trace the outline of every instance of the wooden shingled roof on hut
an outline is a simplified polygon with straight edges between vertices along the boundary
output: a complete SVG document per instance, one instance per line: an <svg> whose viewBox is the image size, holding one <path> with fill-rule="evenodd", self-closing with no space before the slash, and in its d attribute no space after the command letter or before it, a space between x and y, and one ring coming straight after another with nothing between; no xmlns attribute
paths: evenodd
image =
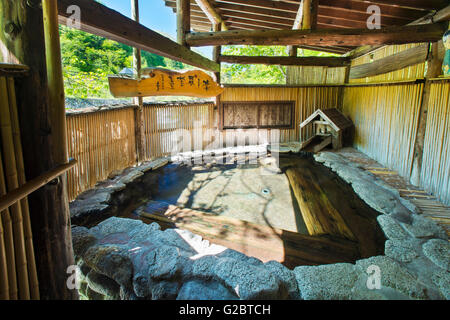
<svg viewBox="0 0 450 320"><path fill-rule="evenodd" d="M345 115L335 108L330 108L332 109L327 109L323 110L319 109L317 110L309 117L303 122L301 123L300 128L303 128L310 123L315 120L319 117L321 117L328 122L331 127L336 131L342 131L353 126L352 121L348 119Z"/></svg>

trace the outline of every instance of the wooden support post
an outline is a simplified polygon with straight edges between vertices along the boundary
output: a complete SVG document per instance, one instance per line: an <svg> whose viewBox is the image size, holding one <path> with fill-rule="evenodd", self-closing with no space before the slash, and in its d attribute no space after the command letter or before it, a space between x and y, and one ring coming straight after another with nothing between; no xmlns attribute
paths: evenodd
<svg viewBox="0 0 450 320"><path fill-rule="evenodd" d="M136 97L134 100L134 104L138 106L135 110L135 124L136 146L136 150L137 162L140 163L145 160L145 130L144 126L143 101L143 97ZM142 74L142 63L141 50L137 48L133 48L133 62L134 68L138 78L140 79ZM139 12L139 0L131 0L132 19L137 22L140 23Z"/></svg>
<svg viewBox="0 0 450 320"><path fill-rule="evenodd" d="M349 83L350 77L351 65L349 65L345 67L345 72L344 81L343 85L339 88L338 107L338 108L341 112L343 110L344 102L345 89L345 85Z"/></svg>
<svg viewBox="0 0 450 320"><path fill-rule="evenodd" d="M217 125L219 130L223 130L223 127L221 113L221 102L220 95L216 96L215 101L217 112L216 114L217 118ZM213 61L220 64L220 59L222 46L216 46L214 47L213 48ZM216 82L220 84L221 82L221 71L214 73ZM212 27L214 31L221 31L222 29L222 25L220 24L216 24Z"/></svg>
<svg viewBox="0 0 450 320"><path fill-rule="evenodd" d="M177 41L179 44L187 47L186 40L186 34L190 32L191 28L190 17L190 0L176 0L177 12Z"/></svg>
<svg viewBox="0 0 450 320"><path fill-rule="evenodd" d="M298 47L296 46L289 46L288 45L287 50L289 57L297 57L297 55Z"/></svg>
<svg viewBox="0 0 450 320"><path fill-rule="evenodd" d="M299 5L299 7L295 21L292 29L295 30L301 29L304 30L309 30L316 29L317 27L318 0L302 0ZM297 57L298 50L299 46L288 46L288 55L291 57Z"/></svg>
<svg viewBox="0 0 450 320"><path fill-rule="evenodd" d="M421 175L426 129L427 125L428 107L430 99L431 84L430 79L437 78L442 72L443 56L439 52L439 43L437 41L431 45L431 50L427 61L428 65L428 69L423 89L421 106L419 116L419 120L417 133L414 146L414 155L410 181L414 186L421 186Z"/></svg>
<svg viewBox="0 0 450 320"><path fill-rule="evenodd" d="M220 64L219 60L221 55L221 46L214 46L213 49L213 61ZM215 73L216 81L217 82L220 84L221 80L221 75L220 71ZM221 24L216 24L213 26L213 30L216 32L221 31Z"/></svg>
<svg viewBox="0 0 450 320"><path fill-rule="evenodd" d="M65 133L60 132L64 127L64 123L56 123L58 116L62 119L64 104L56 106L55 101L61 101L64 93L56 91L63 86L57 83L60 71L54 68L61 67L61 60L57 60L49 65L49 73L53 73L52 78L54 86L49 91L46 61L46 50L44 32L43 11L45 11L46 25L49 40L47 53L55 59L60 49L57 42L59 38L57 21L56 0L44 0L42 10L39 5L41 1L20 1L0 0L0 30L8 30L0 33L1 57L3 61L24 64L30 68L28 76L17 80L16 89L26 177L28 181L57 166L67 153L63 144ZM40 290L40 299L78 299L78 291L67 288L67 267L74 264L70 224L70 216L67 198L66 181L63 177L31 194L29 198L30 213Z"/></svg>

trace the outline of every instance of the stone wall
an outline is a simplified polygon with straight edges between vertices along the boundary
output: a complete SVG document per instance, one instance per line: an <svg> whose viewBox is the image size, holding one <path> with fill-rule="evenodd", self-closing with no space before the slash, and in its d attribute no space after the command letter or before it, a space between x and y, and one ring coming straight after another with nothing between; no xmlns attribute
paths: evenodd
<svg viewBox="0 0 450 320"><path fill-rule="evenodd" d="M128 168L120 172L115 172L110 175L110 178L97 184L96 187L81 194L74 201L69 204L71 216L71 221L72 225L83 226L93 226L109 217L117 216L131 205L136 207L140 204L149 199L159 176L151 172L164 166L170 162L166 159L163 158L145 163L141 166Z"/></svg>
<svg viewBox="0 0 450 320"><path fill-rule="evenodd" d="M73 241L76 260L82 272L81 296L92 299L301 299L448 299L450 295L450 247L445 231L433 221L420 216L413 205L399 196L398 192L371 174L350 163L337 154L324 152L314 158L330 168L353 187L356 193L373 208L382 213L377 219L386 236L385 255L359 260L354 264L344 263L316 266L298 266L293 271L274 261L264 263L259 260L229 249L212 245L189 232L176 229L160 230L157 224L146 225L140 221L113 217L90 229L83 227L73 227ZM370 290L367 284L373 278L368 272L375 266L380 272L381 288Z"/></svg>

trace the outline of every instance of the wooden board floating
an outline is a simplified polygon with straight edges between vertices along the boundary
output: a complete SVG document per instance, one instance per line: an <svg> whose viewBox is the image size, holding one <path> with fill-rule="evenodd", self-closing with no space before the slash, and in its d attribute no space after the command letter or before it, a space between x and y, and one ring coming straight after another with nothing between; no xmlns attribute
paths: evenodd
<svg viewBox="0 0 450 320"><path fill-rule="evenodd" d="M191 231L209 241L260 259L265 262L272 260L278 261L289 267L294 267L298 265L314 265L353 261L359 258L358 244L352 241L327 235L321 236L311 236L255 224L228 217L217 216L189 209L183 209L170 204L164 213L157 213L144 211L139 213L140 216L170 227L174 226Z"/></svg>
<svg viewBox="0 0 450 320"><path fill-rule="evenodd" d="M122 98L156 96L185 96L201 98L206 98L215 97L221 94L224 90L213 78L203 71L197 70L182 72L183 73L161 69L148 69L143 72L144 78L140 80L136 79L113 76L109 77L109 84L112 95L117 98Z"/></svg>

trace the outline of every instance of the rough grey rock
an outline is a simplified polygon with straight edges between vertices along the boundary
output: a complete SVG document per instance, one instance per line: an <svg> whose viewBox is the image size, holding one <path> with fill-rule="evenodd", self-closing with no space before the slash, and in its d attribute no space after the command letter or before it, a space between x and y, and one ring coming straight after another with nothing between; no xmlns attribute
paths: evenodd
<svg viewBox="0 0 450 320"><path fill-rule="evenodd" d="M107 277L92 270L88 273L86 277L86 281L89 287L89 288L102 295L112 297L110 298L117 299L120 295L120 286L113 280Z"/></svg>
<svg viewBox="0 0 450 320"><path fill-rule="evenodd" d="M375 288L369 289L367 285L367 274L360 274L358 279L352 291L352 295L351 299L354 300L412 300L408 296L396 290L389 287L385 287L383 286L379 289Z"/></svg>
<svg viewBox="0 0 450 320"><path fill-rule="evenodd" d="M152 252L153 254L149 262L150 265L148 270L148 274L151 279L180 279L186 274L188 274L192 267L192 262L183 251L176 247L172 246L165 246L163 245Z"/></svg>
<svg viewBox="0 0 450 320"><path fill-rule="evenodd" d="M116 245L95 245L87 249L83 257L87 265L96 271L112 279L122 286L127 287L131 287L131 280L133 271L133 267L131 261L127 255L127 249Z"/></svg>
<svg viewBox="0 0 450 320"><path fill-rule="evenodd" d="M385 235L388 239L395 240L405 240L411 237L408 234L395 219L394 219L388 215L381 215L377 217L377 220Z"/></svg>
<svg viewBox="0 0 450 320"><path fill-rule="evenodd" d="M214 274L227 286L233 289L237 296L244 300L269 299L285 299L286 297L280 289L280 282L274 275L264 268L255 266L249 265L241 261L228 258L222 258L214 267Z"/></svg>
<svg viewBox="0 0 450 320"><path fill-rule="evenodd" d="M447 236L445 230L435 222L432 220L416 214L412 214L412 224L407 224L403 223L404 228L413 236L419 238L434 238L434 237L443 239L447 241Z"/></svg>
<svg viewBox="0 0 450 320"><path fill-rule="evenodd" d="M81 225L85 223L85 220L87 220L92 216L104 217L106 212L109 208L109 205L104 203L92 203L89 201L78 201L76 200L70 204L69 209L70 207L70 213L72 224Z"/></svg>
<svg viewBox="0 0 450 320"><path fill-rule="evenodd" d="M111 199L111 193L106 191L99 191L101 192L96 192L94 195L89 197L86 201L88 201L92 203L109 203Z"/></svg>
<svg viewBox="0 0 450 320"><path fill-rule="evenodd" d="M403 262L409 262L420 255L421 245L422 241L412 238L407 240L387 240L385 244L385 254L389 257L398 261Z"/></svg>
<svg viewBox="0 0 450 320"><path fill-rule="evenodd" d="M193 281L188 281L183 284L177 296L177 300L238 300L238 297L230 292L227 288L220 283L216 281L212 281L192 280Z"/></svg>
<svg viewBox="0 0 450 320"><path fill-rule="evenodd" d="M352 290L358 278L358 276L354 265L346 263L339 263L337 264L315 266L300 266L295 268L293 272L294 272L302 299L307 300L347 300L352 298Z"/></svg>
<svg viewBox="0 0 450 320"><path fill-rule="evenodd" d="M221 258L229 258L239 260L255 266L262 266L263 262L260 260L256 258L248 256L242 253L235 250L230 249L226 249L226 250L216 255L216 257Z"/></svg>
<svg viewBox="0 0 450 320"><path fill-rule="evenodd" d="M356 267L360 269L360 272L364 274L366 279L368 278L367 270L369 266L374 265L379 267L381 272L381 286L391 288L413 299L427 299L426 289L422 284L418 282L416 278L403 267L395 261L388 257L384 256L376 256L366 259L356 261Z"/></svg>
<svg viewBox="0 0 450 320"><path fill-rule="evenodd" d="M137 169L138 170L144 173L151 170L156 170L168 164L169 163L168 159L162 158L160 158L153 161L140 165Z"/></svg>
<svg viewBox="0 0 450 320"><path fill-rule="evenodd" d="M215 275L214 270L214 266L218 263L219 259L219 258L216 257L218 256L208 255L195 260L193 263L192 270L192 277L197 278L208 280L212 279Z"/></svg>
<svg viewBox="0 0 450 320"><path fill-rule="evenodd" d="M445 298L446 300L450 299L450 273L446 271L441 270L441 271L434 273L434 274L431 279L436 286L440 289L440 291Z"/></svg>
<svg viewBox="0 0 450 320"><path fill-rule="evenodd" d="M338 154L329 152L322 152L313 156L316 161L330 168L340 176L343 180L352 185L355 192L370 206L374 209L382 213L387 214L396 213L405 222L409 222L409 209L416 213L417 209L416 206L408 200L401 198L399 192L372 174L364 170L349 162Z"/></svg>
<svg viewBox="0 0 450 320"><path fill-rule="evenodd" d="M100 300L105 300L105 296L93 290L88 286L87 285L84 291L84 294L88 300L95 300L93 301Z"/></svg>
<svg viewBox="0 0 450 320"><path fill-rule="evenodd" d="M132 170L124 176L119 179L118 182L119 183L127 185L128 184L143 176L145 174L137 169L133 169L135 170Z"/></svg>
<svg viewBox="0 0 450 320"><path fill-rule="evenodd" d="M264 264L265 268L266 268L280 280L282 285L287 292L289 299L296 300L301 299L300 293L298 287L294 272L290 270L277 261L270 261Z"/></svg>
<svg viewBox="0 0 450 320"><path fill-rule="evenodd" d="M107 219L96 226L90 229L90 232L98 237L104 237L113 234L119 233L123 233L136 232L135 230L140 228L144 225L142 221L115 217L110 217L112 218Z"/></svg>
<svg viewBox="0 0 450 320"><path fill-rule="evenodd" d="M97 239L94 235L92 235L88 229L84 227L77 227L77 226L72 228L72 238L74 254L77 256L82 256L86 251L89 247L96 243Z"/></svg>
<svg viewBox="0 0 450 320"><path fill-rule="evenodd" d="M448 241L437 239L433 239L426 242L423 246L423 251L426 257L430 259L434 264L447 271L450 271L450 245Z"/></svg>
<svg viewBox="0 0 450 320"><path fill-rule="evenodd" d="M180 283L176 282L166 281L162 281L160 282L156 282L154 283L150 282L152 300L175 300L179 291L180 287Z"/></svg>

